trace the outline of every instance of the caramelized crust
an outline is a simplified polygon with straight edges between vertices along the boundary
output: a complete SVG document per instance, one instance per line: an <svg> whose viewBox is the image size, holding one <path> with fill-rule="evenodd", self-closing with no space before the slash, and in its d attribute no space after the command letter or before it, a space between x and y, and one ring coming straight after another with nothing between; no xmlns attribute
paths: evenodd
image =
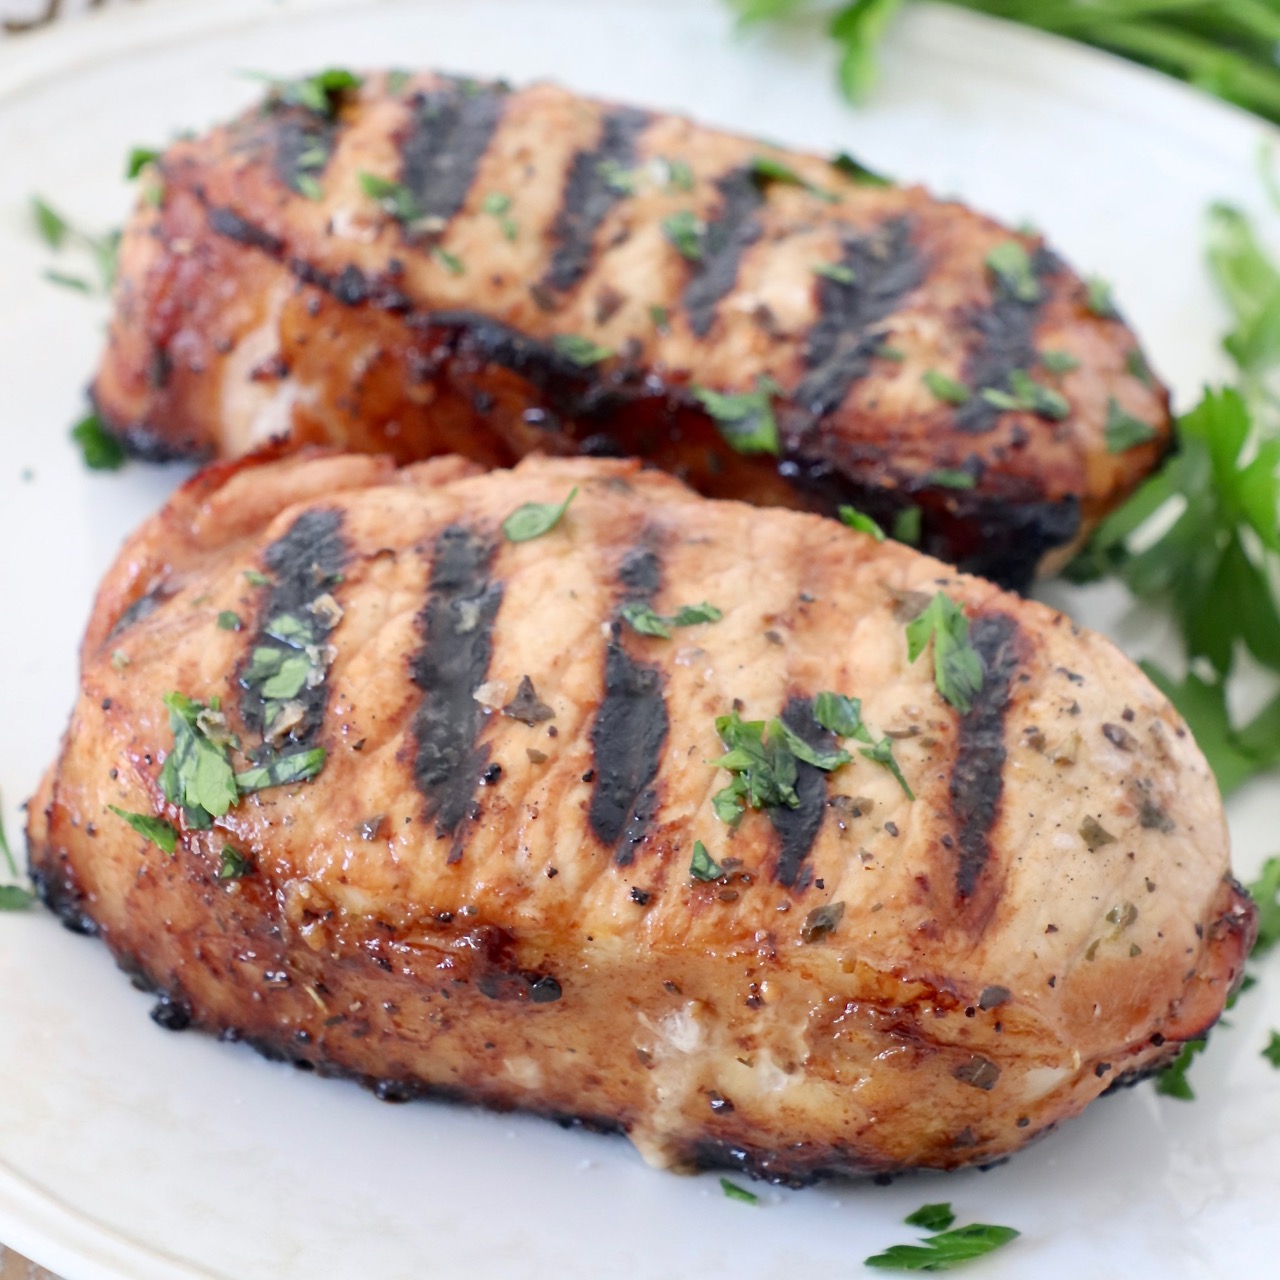
<svg viewBox="0 0 1280 1280"><path fill-rule="evenodd" d="M1055 614L908 550L809 515L708 500L633 462L538 458L488 475L455 458L398 470L386 459L306 453L281 460L226 464L198 475L131 539L103 583L83 645L81 693L58 759L30 809L31 868L45 898L70 926L101 935L121 964L160 992L159 1021L247 1039L267 1052L365 1081L386 1097L438 1095L571 1117L626 1131L650 1161L678 1167L725 1164L777 1179L986 1163L1021 1147L1119 1081L1156 1067L1217 1019L1253 941L1254 909L1230 876L1223 810L1207 766L1172 707L1110 643ZM164 798L158 775L174 741L161 697L171 690L223 707L238 769L271 723L253 655L282 646L283 616L326 620L283 750L323 747L328 757L315 780L247 794L204 831ZM861 754L831 773L799 763L796 806L748 811L735 829L715 815L717 715L783 720L815 749L836 745L812 715L822 690L858 695L873 736L887 735L912 800L888 769ZM985 671L981 691L963 716L938 696L930 654L908 662L903 619L938 589L963 606ZM556 528L526 543L504 540L500 523L525 501L560 503L576 485L577 495ZM647 605L666 618L705 600L724 616L649 637L621 620L625 605ZM169 857L107 808L161 817L179 831ZM690 872L699 839L722 874L703 881ZM250 874L220 880L229 849Z"/></svg>
<svg viewBox="0 0 1280 1280"><path fill-rule="evenodd" d="M100 415L136 452L153 457L237 456L275 435L414 460L456 451L488 465L507 465L531 452L645 457L708 495L831 513L849 502L889 527L905 512L920 511L922 549L1017 589L1061 561L1155 466L1171 441L1167 403L1123 322L1090 308L1087 288L1035 235L1017 233L915 187L872 186L823 160L700 127L682 118L587 100L547 84L519 90L425 74L400 82L372 76L329 116L276 102L166 151L125 234L109 344L93 388ZM709 415L697 390L772 396L777 445L752 452L733 448L734 427ZM1150 426L1150 440L1110 452L1106 426L1122 413ZM951 404L925 383L939 374L970 388L965 404ZM1039 410L1013 407L1028 375L1050 395ZM991 251L1022 257L1026 275L992 270ZM383 204L366 194L370 173L397 191Z"/></svg>

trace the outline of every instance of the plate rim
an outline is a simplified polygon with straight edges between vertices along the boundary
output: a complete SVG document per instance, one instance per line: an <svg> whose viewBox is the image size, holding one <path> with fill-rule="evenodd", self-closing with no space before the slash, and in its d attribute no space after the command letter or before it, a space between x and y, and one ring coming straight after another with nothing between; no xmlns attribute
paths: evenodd
<svg viewBox="0 0 1280 1280"><path fill-rule="evenodd" d="M901 42L1017 82L1034 78L1018 55L1034 54L1036 86L1045 93L1092 104L1199 147L1232 153L1251 164L1261 142L1280 143L1280 127L1161 73L1062 37L942 3L913 5L900 19ZM328 14L386 11L406 3L447 5L451 0L278 0L268 8L259 0L219 0L218 6L196 7L178 0L149 0L144 4L105 8L7 42L0 55L0 111L18 109L23 95L40 91L56 79L133 55L151 53L241 28L258 29ZM0 1241L67 1280L223 1280L220 1273L139 1241L32 1182L0 1156ZM690 0L628 0L653 10L684 10ZM556 6L592 9L603 0L535 0ZM534 0L482 0L490 6L526 7ZM723 0L700 0L719 8Z"/></svg>

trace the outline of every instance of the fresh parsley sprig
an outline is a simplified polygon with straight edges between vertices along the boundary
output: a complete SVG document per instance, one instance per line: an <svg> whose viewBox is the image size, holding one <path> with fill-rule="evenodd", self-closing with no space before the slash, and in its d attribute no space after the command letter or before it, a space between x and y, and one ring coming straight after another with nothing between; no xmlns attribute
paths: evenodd
<svg viewBox="0 0 1280 1280"><path fill-rule="evenodd" d="M1021 1234L1013 1228L976 1223L943 1231L924 1238L917 1245L895 1245L865 1260L865 1265L872 1268L907 1271L936 1271L949 1270L964 1262L986 1255L1016 1239ZM949 1214L950 1206L927 1206L907 1218L907 1223L923 1225L919 1216L927 1210L943 1209Z"/></svg>

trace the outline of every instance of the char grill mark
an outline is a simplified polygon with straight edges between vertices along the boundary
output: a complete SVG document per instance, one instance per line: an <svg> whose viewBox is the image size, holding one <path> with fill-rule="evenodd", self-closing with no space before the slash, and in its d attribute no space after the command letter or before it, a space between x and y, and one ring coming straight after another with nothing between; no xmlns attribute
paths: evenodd
<svg viewBox="0 0 1280 1280"><path fill-rule="evenodd" d="M800 802L798 808L774 807L767 811L778 838L778 859L773 879L786 887L794 886L822 826L827 800L827 773L811 764L797 759L795 789ZM787 702L780 717L786 726L816 750L830 750L838 745L836 737L821 727L814 717L812 699L792 696Z"/></svg>
<svg viewBox="0 0 1280 1280"><path fill-rule="evenodd" d="M982 397L981 390L989 388L1010 392L1009 377L1016 370L1031 370L1036 360L1035 333L1040 311L1040 301L1025 301L1016 297L998 277L993 283L994 301L990 308L978 311L969 318L969 325L978 334L978 342L965 366L965 382L975 393L954 411L954 424L958 430L972 434L981 434L994 428L1002 410ZM1057 260L1049 251L1041 250L1032 257L1032 266L1036 278L1041 281L1061 268Z"/></svg>
<svg viewBox="0 0 1280 1280"><path fill-rule="evenodd" d="M505 95L498 86L454 81L442 89L418 95L412 100L413 120L400 143L402 161L401 182L412 194L422 217L448 221L456 215L468 196L478 165L487 148L504 109Z"/></svg>
<svg viewBox="0 0 1280 1280"><path fill-rule="evenodd" d="M493 628L502 598L502 584L489 576L496 547L488 538L458 524L446 527L436 541L427 603L419 618L424 644L412 662L411 679L424 695L414 719L414 736L417 746L413 776L426 801L426 817L435 819L437 837L456 836L448 859L455 862L462 856L458 828L469 810L480 773L488 759L488 747L476 745L483 715L473 691L485 681L491 657Z"/></svg>
<svg viewBox="0 0 1280 1280"><path fill-rule="evenodd" d="M605 658L604 696L591 733L595 776L589 814L592 830L604 845L615 850L616 865L627 866L634 860L636 846L644 839L659 807L657 792L651 785L657 774L669 725L660 670L635 660L623 643L621 622L614 620ZM625 590L621 603L650 603L661 584L661 564L655 551L646 545L636 548L623 563L618 579Z"/></svg>
<svg viewBox="0 0 1280 1280"><path fill-rule="evenodd" d="M905 296L924 281L924 266L911 241L911 226L906 218L895 218L871 235L846 237L841 264L853 273L852 284L819 277L819 317L808 337L804 359L808 371L795 390L794 401L816 418L826 417L840 407L854 382L868 374L877 348L886 340L886 333L873 328L896 310Z"/></svg>
<svg viewBox="0 0 1280 1280"><path fill-rule="evenodd" d="M706 337L714 323L718 305L735 287L742 255L762 235L757 215L764 202L764 195L750 168L739 168L731 171L718 180L717 185L722 198L718 214L708 225L703 238L701 258L684 290L682 302L690 327L698 337Z"/></svg>
<svg viewBox="0 0 1280 1280"><path fill-rule="evenodd" d="M238 243L258 249L275 258L281 258L284 248L283 240L224 206L209 207L207 214L208 226L213 233L226 237Z"/></svg>
<svg viewBox="0 0 1280 1280"><path fill-rule="evenodd" d="M246 676L257 650L279 653L283 658L303 658L308 644L317 649L326 643L326 628L308 607L337 584L349 559L349 548L342 534L342 514L335 510L310 510L299 515L284 536L268 547L263 558L273 586L260 615L260 623L238 677L245 692L241 700L241 713L248 728L263 736L271 730L270 716L279 715L281 699L272 699L263 691L263 680L250 681ZM310 744L322 724L327 702L327 681L321 681L313 686L305 685L287 700L300 706L303 718L289 731L292 742Z"/></svg>
<svg viewBox="0 0 1280 1280"><path fill-rule="evenodd" d="M610 183L610 170L626 171L635 165L637 140L651 120L650 113L632 108L621 108L604 114L599 142L594 149L580 151L575 155L565 183L560 210L552 234L557 247L541 284L558 291L570 290L586 273L593 257L595 233L610 211L624 195L616 179Z"/></svg>
<svg viewBox="0 0 1280 1280"><path fill-rule="evenodd" d="M1005 719L1010 700L1011 680L1019 665L1017 621L1005 614L990 614L975 619L970 630L970 642L983 661L984 682L968 713L960 719L955 759L949 785L949 799L956 826L959 859L956 869L956 890L961 899L970 899L990 856L990 836L999 812L1007 752L1005 741Z"/></svg>
<svg viewBox="0 0 1280 1280"><path fill-rule="evenodd" d="M286 114L281 112L274 123L273 144L273 169L280 181L297 193L305 195L303 178L317 179L324 169L331 155L337 128L334 123L309 111L297 110Z"/></svg>

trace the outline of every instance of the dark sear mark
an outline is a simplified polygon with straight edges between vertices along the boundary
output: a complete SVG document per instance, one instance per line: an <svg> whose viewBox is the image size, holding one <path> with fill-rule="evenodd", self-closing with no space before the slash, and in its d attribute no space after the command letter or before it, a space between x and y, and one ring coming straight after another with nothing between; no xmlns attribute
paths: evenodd
<svg viewBox="0 0 1280 1280"><path fill-rule="evenodd" d="M658 808L657 794L649 785L657 774L669 724L660 669L635 660L624 646L621 623L613 621L605 658L604 696L591 733L595 775L589 813L591 828L603 844L615 851L617 865L627 865L634 860L635 848L644 838ZM661 581L661 566L656 552L644 545L630 552L618 574L624 593L621 603L651 603Z"/></svg>
<svg viewBox="0 0 1280 1280"><path fill-rule="evenodd" d="M734 289L742 255L761 236L761 228L756 217L766 198L751 169L745 167L733 170L718 180L717 184L722 200L716 216L709 222L703 239L701 257L684 292L682 302L691 328L698 337L706 337L714 323L717 306Z"/></svg>
<svg viewBox="0 0 1280 1280"><path fill-rule="evenodd" d="M1002 411L983 397L979 391L990 388L1007 392L1011 390L1009 379L1014 370L1030 370L1038 358L1035 335L1041 302L1019 299L998 276L993 283L994 300L991 308L973 313L968 323L978 336L978 341L965 366L965 383L977 392L954 411L953 419L956 429L971 434L980 434L993 429ZM1031 265L1037 281L1062 269L1061 264L1049 250L1041 249L1031 257ZM1042 287L1041 297L1048 292Z"/></svg>
<svg viewBox="0 0 1280 1280"><path fill-rule="evenodd" d="M163 602L167 594L162 587L157 587L131 603L119 616L108 634L106 643L112 641L136 623L153 613Z"/></svg>
<svg viewBox="0 0 1280 1280"><path fill-rule="evenodd" d="M491 658L492 631L502 598L502 585L490 579L489 570L496 548L491 541L466 527L452 525L444 529L436 541L427 603L419 618L424 644L412 662L411 678L424 695L414 719L414 735L418 743L413 776L426 801L426 816L435 819L437 836L452 835L471 808L474 791L488 758L488 749L476 743L484 712L472 694L485 680ZM456 841L449 860L456 861L461 853Z"/></svg>
<svg viewBox="0 0 1280 1280"><path fill-rule="evenodd" d="M827 803L827 773L804 760L797 760L795 789L800 801L798 808L779 806L768 808L770 820L778 836L779 852L773 879L785 887L794 886L821 828ZM812 699L791 697L781 712L782 722L813 748L825 751L840 745L835 735L823 729L814 718Z"/></svg>
<svg viewBox="0 0 1280 1280"><path fill-rule="evenodd" d="M439 218L447 222L455 216L467 198L479 162L484 155L504 109L506 93L494 84L479 85L470 81L454 81L443 88L416 95L411 101L412 123L398 141L402 158L400 181L414 197L420 217L427 219Z"/></svg>
<svg viewBox="0 0 1280 1280"><path fill-rule="evenodd" d="M284 732L293 743L309 744L322 724L327 700L327 683L322 677L327 663L321 649L333 624L323 613L311 609L337 585L350 554L342 532L342 513L328 509L312 509L300 514L283 537L270 545L262 558L272 587L258 614L258 624L236 676L242 688L241 713L248 728L266 738L280 729L282 713L289 718ZM313 669L320 673L293 690L273 694L272 680L286 680L290 671L308 672ZM260 750L249 754L258 763L265 758Z"/></svg>
<svg viewBox="0 0 1280 1280"><path fill-rule="evenodd" d="M594 149L579 151L574 157L563 189L560 208L552 233L556 248L541 284L557 291L569 290L587 273L594 255L594 235L609 212L627 194L617 175L630 169L636 161L636 142L651 120L650 113L633 108L618 108L605 114L598 143Z"/></svg>
<svg viewBox="0 0 1280 1280"><path fill-rule="evenodd" d="M968 713L959 719L955 760L948 789L955 822L958 850L956 881L958 896L969 899L990 856L989 838L1000 808L1006 750L1004 727L1012 679L1018 665L1017 644L1020 629L1013 618L1001 613L980 616L971 623L969 642L983 660L984 682Z"/></svg>
<svg viewBox="0 0 1280 1280"><path fill-rule="evenodd" d="M207 210L207 223L212 232L244 245L258 249L274 257L283 255L284 243L280 238L224 207L212 206Z"/></svg>
<svg viewBox="0 0 1280 1280"><path fill-rule="evenodd" d="M886 333L872 328L898 309L904 297L924 281L924 265L912 243L910 222L904 218L892 219L871 235L846 235L840 265L852 273L852 283L818 277L819 317L808 335L805 353L807 371L791 398L806 412L820 419L841 406L854 382L869 373L876 352L886 340Z"/></svg>

